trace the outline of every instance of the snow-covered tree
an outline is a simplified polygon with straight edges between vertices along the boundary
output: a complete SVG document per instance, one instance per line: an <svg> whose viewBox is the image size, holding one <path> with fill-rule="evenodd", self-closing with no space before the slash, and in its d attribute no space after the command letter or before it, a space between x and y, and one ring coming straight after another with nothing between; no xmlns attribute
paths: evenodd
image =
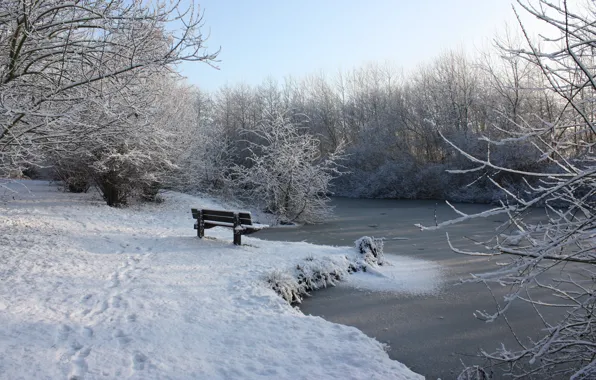
<svg viewBox="0 0 596 380"><path fill-rule="evenodd" d="M182 191L207 191L220 193L226 182L226 176L234 164L235 152L235 144L229 134L231 128L228 124L219 122L216 114L222 110L214 110L214 100L207 94L195 89L170 99L174 103L185 105L169 120L174 120L179 154L175 162L179 169L171 184ZM233 113L230 109L230 119Z"/></svg>
<svg viewBox="0 0 596 380"><path fill-rule="evenodd" d="M126 203L128 196L133 194L149 200L153 199L161 184L168 180L167 176L173 171L176 157L180 149L175 140L176 131L170 121L181 120L173 115L177 108L170 106L170 99L179 91L175 78L155 76L151 78L141 78L134 76L127 79L126 90L114 91L102 99L88 99L86 103L89 108L79 119L81 125L87 125L89 130L86 140L67 142L58 147L50 146L45 148L45 156L47 161L56 171L69 191L83 191L92 184L98 187L109 205L117 205ZM110 81L102 84L107 88L114 86Z"/></svg>
<svg viewBox="0 0 596 380"><path fill-rule="evenodd" d="M261 123L255 130L246 132L257 137L256 142L251 142L249 148L249 165L245 166L236 165L232 178L234 185L242 191L241 196L250 202L261 206L264 211L272 213L278 217L281 222L294 222L313 223L321 221L328 215L331 209L328 203L329 184L332 178L339 174L337 166L341 153L341 145L331 154L324 158L321 158L318 139L311 135L303 128L289 121L285 114L274 114Z"/></svg>
<svg viewBox="0 0 596 380"><path fill-rule="evenodd" d="M78 157L94 157L100 161L128 150L133 145L138 148L146 143L136 144L131 139L133 135L147 137L147 131L143 130L154 113L155 103L144 91L151 91L158 78L169 76L174 64L184 61L212 62L217 54L205 53L204 40L200 32L202 20L200 12L194 6L184 9L179 1L133 2L123 0L53 1L7 0L0 2L0 176L30 165L46 164L48 158L55 162L66 162L73 152L81 153ZM152 136L154 142L160 140L161 136ZM122 133L130 128L137 130Z"/></svg>

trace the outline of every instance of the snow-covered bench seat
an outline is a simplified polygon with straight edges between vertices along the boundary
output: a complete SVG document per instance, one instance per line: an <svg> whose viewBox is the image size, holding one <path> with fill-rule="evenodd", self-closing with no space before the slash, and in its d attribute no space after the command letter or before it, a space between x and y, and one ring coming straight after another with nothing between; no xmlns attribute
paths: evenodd
<svg viewBox="0 0 596 380"><path fill-rule="evenodd" d="M228 227L233 229L234 243L236 245L241 245L241 235L247 235L258 231L267 226L268 225L253 224L250 212L246 212L219 210L199 209L192 208L191 210L193 218L197 220L193 227L197 230L197 236L201 239L204 235L204 230L215 227Z"/></svg>

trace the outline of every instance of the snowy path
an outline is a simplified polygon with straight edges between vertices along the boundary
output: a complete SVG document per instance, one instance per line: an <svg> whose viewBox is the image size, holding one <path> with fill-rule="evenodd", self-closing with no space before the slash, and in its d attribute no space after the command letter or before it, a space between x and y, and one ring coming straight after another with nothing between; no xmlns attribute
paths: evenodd
<svg viewBox="0 0 596 380"><path fill-rule="evenodd" d="M33 194L0 205L0 379L254 379L258 378L289 379L333 378L346 379L420 379L400 363L389 359L380 344L354 328L333 324L316 317L305 316L291 307L266 286L263 277L275 269L289 268L305 256L340 257L346 253L345 248L320 247L302 243L278 243L245 238L245 247L232 246L230 230L210 230L209 235L218 238L198 240L195 236L189 211L191 206L217 206L207 200L179 194L167 194L165 204L121 209L108 208L92 196L60 193L45 182L27 182Z"/></svg>

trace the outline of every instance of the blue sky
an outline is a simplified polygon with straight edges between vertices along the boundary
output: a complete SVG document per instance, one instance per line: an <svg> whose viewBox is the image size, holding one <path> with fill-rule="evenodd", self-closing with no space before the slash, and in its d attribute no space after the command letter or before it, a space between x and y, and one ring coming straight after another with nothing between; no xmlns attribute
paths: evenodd
<svg viewBox="0 0 596 380"><path fill-rule="evenodd" d="M246 83L257 84L270 77L280 80L289 75L300 77L321 71L332 74L340 70L348 70L372 61L389 62L408 70L423 62L428 62L446 50L462 48L470 52L488 45L497 32L503 30L506 22L513 23L513 14L509 0L305 0L204 0L199 2L204 12L205 25L202 32L211 34L207 43L211 51L221 47L219 71L201 63L187 63L180 67L189 82L207 90L214 90L226 84Z"/></svg>

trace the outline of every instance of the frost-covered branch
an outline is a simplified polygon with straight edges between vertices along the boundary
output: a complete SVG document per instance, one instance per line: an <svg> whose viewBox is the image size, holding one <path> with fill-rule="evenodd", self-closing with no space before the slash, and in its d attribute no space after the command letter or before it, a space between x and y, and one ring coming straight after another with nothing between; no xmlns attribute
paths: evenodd
<svg viewBox="0 0 596 380"><path fill-rule="evenodd" d="M477 311L476 316L486 321L504 318L514 302L527 302L533 306L538 321L545 326L543 337L535 341L523 342L514 334L519 344L517 349L502 347L495 352L481 352L494 364L502 365L512 377L592 379L596 376L596 338L594 320L596 301L596 158L594 150L596 135L593 118L596 89L596 59L593 51L596 46L595 9L592 1L573 7L567 1L557 2L546 0L519 0L519 9L540 20L551 28L552 35L543 35L540 45L530 38L530 31L522 24L527 47L523 48L501 45L504 54L522 59L534 66L542 73L547 89L558 96L561 105L550 119L542 119L542 126L533 126L519 118L513 120L517 129L503 139L480 136L486 146L486 153L470 152L440 132L445 142L476 167L456 170L458 174L470 174L488 169L522 179L526 186L525 191L513 192L495 177L487 178L507 199L498 207L477 214L469 215L457 210L458 218L421 229L435 229L477 218L506 213L510 221L504 227L516 229L515 235L502 232L483 244L487 252L469 252L449 244L456 253L476 255L506 255L511 259L494 272L473 275L469 281L510 287L509 293L501 302L495 298L497 312ZM521 170L515 167L495 163L491 156L491 149L518 141L530 142L537 152L538 159L550 165L535 166L538 170ZM567 312L557 321L548 323L540 308L564 308ZM535 295L539 289L551 295L549 301Z"/></svg>

